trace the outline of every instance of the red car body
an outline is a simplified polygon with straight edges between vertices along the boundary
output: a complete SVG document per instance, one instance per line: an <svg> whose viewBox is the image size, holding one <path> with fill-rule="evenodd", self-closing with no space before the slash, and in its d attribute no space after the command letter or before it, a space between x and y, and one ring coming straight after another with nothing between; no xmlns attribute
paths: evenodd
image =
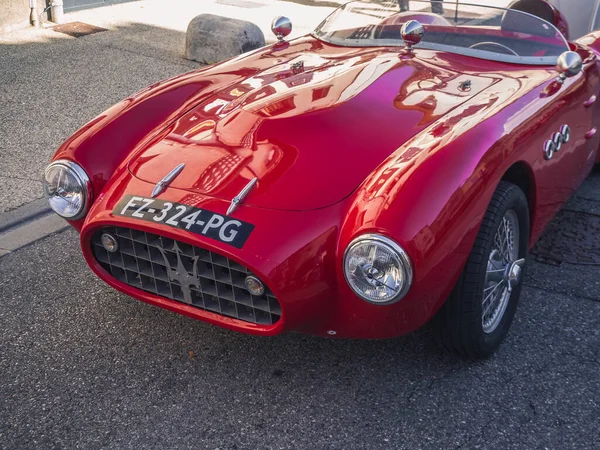
<svg viewBox="0 0 600 450"><path fill-rule="evenodd" d="M600 116L595 98L600 88L600 69L596 52L598 35L570 45L584 60L583 72L556 87L557 72L551 67L515 65L431 50L405 54L391 47L356 48L331 45L310 36L268 46L250 54L160 82L128 98L88 123L62 145L53 158L73 161L85 169L92 183L93 204L85 218L70 223L80 232L83 254L94 272L114 288L140 300L223 327L254 334L271 335L293 330L316 335L355 338L388 338L411 332L426 324L444 303L460 275L494 191L503 178L521 186L528 198L531 216L530 245L534 244L550 220L582 182L598 159ZM157 234L218 253L246 267L264 281L282 305L281 319L271 325L261 325L232 318L137 289L110 276L91 252L91 238L101 227L117 225ZM187 167L158 198L193 206L225 215L233 197L254 177L260 178L256 188L233 216L256 227L242 249L173 227L114 215L113 210L126 194L149 197L157 182L179 162ZM343 276L343 251L356 236L370 231L393 237L410 255L414 271L412 288L400 302L384 306L367 303L351 291ZM543 158L543 144L566 123L572 128L572 138L549 162ZM293 63L302 60L303 70L294 70ZM460 90L467 79L471 86Z"/></svg>

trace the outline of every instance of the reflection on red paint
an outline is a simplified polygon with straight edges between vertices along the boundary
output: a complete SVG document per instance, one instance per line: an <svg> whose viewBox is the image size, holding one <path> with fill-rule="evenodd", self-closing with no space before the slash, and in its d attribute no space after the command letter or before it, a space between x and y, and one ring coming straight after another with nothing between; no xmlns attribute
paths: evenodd
<svg viewBox="0 0 600 450"><path fill-rule="evenodd" d="M596 61L589 59L582 74L570 79L550 96L546 93L556 77L555 68L512 65L434 51L417 50L413 56L403 58L395 48L354 48L329 45L309 36L160 83L112 108L71 137L54 156L78 161L91 177L96 200L86 220L73 223L81 232L82 250L93 269L115 287L142 300L233 329L260 334L297 330L322 335L334 329L339 337L390 337L409 332L427 323L447 297L461 271L491 197L504 172L518 163L529 177L533 243L553 215L583 179L596 158L600 136L585 140L585 133L599 125L596 107L584 108L583 103L596 93L600 78ZM114 283L95 265L89 249L90 237L97 228L118 223L210 249L247 266L267 282L283 305L284 319L276 329L251 326ZM187 166L160 198L225 214L232 198L255 176L260 182L235 213L235 218L255 225L255 230L241 251L167 226L141 223L132 218L114 218L110 212L124 195L149 196L156 182L182 161ZM377 231L393 238L406 249L414 265L414 283L408 295L399 303L383 308L360 301L346 285L341 269L344 249L358 234ZM572 139L550 162L543 160L543 143L566 122L572 127ZM305 71L294 74L291 65L302 60ZM575 47L584 56L590 56L589 48ZM598 36L588 44L597 48ZM470 81L470 90L460 88Z"/></svg>

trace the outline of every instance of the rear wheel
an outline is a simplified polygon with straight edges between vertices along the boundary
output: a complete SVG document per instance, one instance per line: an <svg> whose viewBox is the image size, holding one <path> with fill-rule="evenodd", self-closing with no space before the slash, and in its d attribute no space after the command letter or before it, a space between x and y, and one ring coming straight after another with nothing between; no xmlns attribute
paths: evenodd
<svg viewBox="0 0 600 450"><path fill-rule="evenodd" d="M519 187L507 182L501 182L493 196L462 274L450 297L436 316L434 322L441 342L444 347L461 355L473 358L489 357L499 346L505 337L512 322L520 296L523 268L528 248L529 232L529 210L526 197Z"/></svg>

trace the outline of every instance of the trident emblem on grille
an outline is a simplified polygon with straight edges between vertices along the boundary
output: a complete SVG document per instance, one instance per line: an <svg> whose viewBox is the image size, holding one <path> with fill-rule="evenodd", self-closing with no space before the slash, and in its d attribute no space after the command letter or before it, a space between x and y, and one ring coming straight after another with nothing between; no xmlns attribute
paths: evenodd
<svg viewBox="0 0 600 450"><path fill-rule="evenodd" d="M177 258L177 265L176 269L171 268L171 266L163 249L157 246L163 257L167 269L167 273L170 281L174 281L178 282L183 293L185 303L191 304L192 300L190 287L193 286L200 289L197 269L198 259L196 255L193 259L193 275L190 275L187 271L181 259L181 252L176 241L173 246L173 250L176 252Z"/></svg>

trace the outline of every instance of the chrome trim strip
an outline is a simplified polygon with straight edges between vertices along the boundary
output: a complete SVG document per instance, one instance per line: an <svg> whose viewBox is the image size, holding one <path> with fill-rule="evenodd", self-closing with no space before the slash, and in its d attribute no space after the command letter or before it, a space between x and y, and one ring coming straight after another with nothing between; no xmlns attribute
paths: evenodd
<svg viewBox="0 0 600 450"><path fill-rule="evenodd" d="M73 221L83 218L87 213L92 200L92 185L89 177L83 168L76 163L68 160L60 159L50 163L44 171L44 179L50 167L58 166L62 166L73 171L75 175L79 180L84 189L85 197L84 203L79 213L72 217L64 217L54 211L58 215L66 220Z"/></svg>
<svg viewBox="0 0 600 450"><path fill-rule="evenodd" d="M185 164L181 163L173 169L162 179L156 184L151 194L151 197L154 198L164 191L174 179L178 176L185 166Z"/></svg>
<svg viewBox="0 0 600 450"><path fill-rule="evenodd" d="M242 189L238 195L233 198L229 207L226 213L227 217L234 212L237 208L243 201L248 194L254 187L258 181L258 178L255 177Z"/></svg>
<svg viewBox="0 0 600 450"><path fill-rule="evenodd" d="M559 56L537 57L531 57L496 54L492 52L481 50L464 48L443 44L430 43L422 41L413 47L413 51L421 49L425 50L444 51L455 54L493 61L518 64L540 66L555 66ZM405 44L397 42L399 40L383 39L370 41L366 40L330 39L326 40L313 33L313 37L335 45L347 47L397 47L401 50Z"/></svg>
<svg viewBox="0 0 600 450"><path fill-rule="evenodd" d="M561 150L563 142L563 137L561 133L559 132L555 132L552 136L552 142L554 143L555 147L555 152L557 152Z"/></svg>
<svg viewBox="0 0 600 450"><path fill-rule="evenodd" d="M569 126L565 124L561 126L560 132L562 136L562 140L565 144L569 142L570 140L571 134L571 130Z"/></svg>
<svg viewBox="0 0 600 450"><path fill-rule="evenodd" d="M544 144L544 158L547 160L551 160L556 150L556 146L552 140L547 140Z"/></svg>

